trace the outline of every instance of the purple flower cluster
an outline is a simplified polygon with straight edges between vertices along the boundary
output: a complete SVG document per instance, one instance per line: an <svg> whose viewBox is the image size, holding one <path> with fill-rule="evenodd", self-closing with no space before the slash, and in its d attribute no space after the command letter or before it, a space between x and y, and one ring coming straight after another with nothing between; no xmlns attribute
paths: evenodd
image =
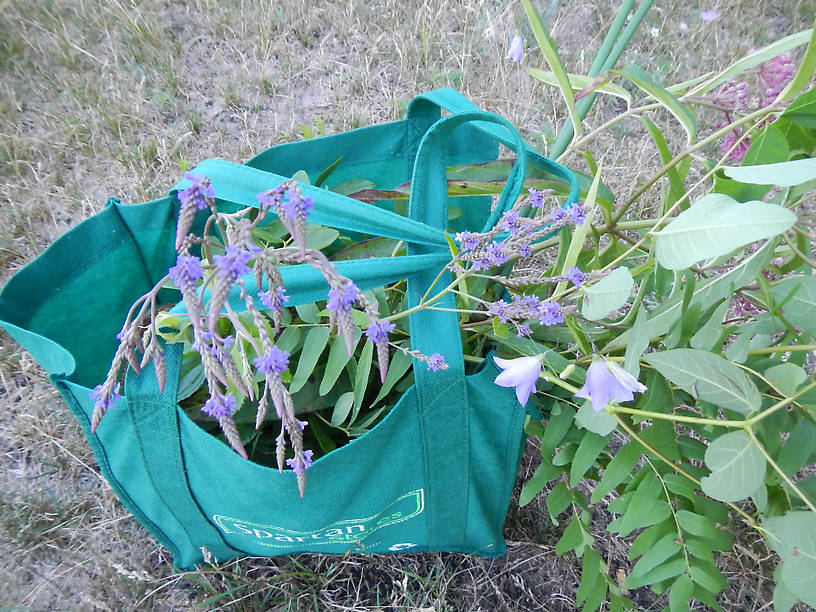
<svg viewBox="0 0 816 612"><path fill-rule="evenodd" d="M188 172L183 175L183 178L190 181L191 185L184 189L178 192L179 201L184 205L193 206L199 210L203 210L209 207L206 200L215 198L215 192L213 188L206 177L196 174Z"/></svg>
<svg viewBox="0 0 816 612"><path fill-rule="evenodd" d="M201 265L201 261L198 257L187 255L178 255L175 266L171 267L167 272L178 288L182 288L193 289L197 281L203 278L204 273Z"/></svg>
<svg viewBox="0 0 816 612"><path fill-rule="evenodd" d="M783 90L787 83L792 77L795 71L795 67L792 60L792 56L790 52L786 52L760 65L758 75L759 82L762 89L762 103L763 105L772 103Z"/></svg>
<svg viewBox="0 0 816 612"><path fill-rule="evenodd" d="M215 255L214 259L217 271L220 277L232 283L233 283L241 276L252 271L247 264L253 259L253 254L250 250L241 249L235 246L231 245L226 247L224 255Z"/></svg>
<svg viewBox="0 0 816 612"><path fill-rule="evenodd" d="M213 417L218 419L232 415L238 408L236 400L231 392L224 394L213 391L210 397L206 402L201 411Z"/></svg>
<svg viewBox="0 0 816 612"><path fill-rule="evenodd" d="M287 189L284 195L286 199L281 202L281 208L287 216L293 219L305 219L314 208L314 202L312 198L307 196L302 196L299 192L292 189Z"/></svg>
<svg viewBox="0 0 816 612"><path fill-rule="evenodd" d="M524 227L518 213L513 210L505 212L499 224L501 229L513 235L519 232Z"/></svg>
<svg viewBox="0 0 816 612"><path fill-rule="evenodd" d="M728 109L733 110L748 108L748 102L747 87L745 82L739 81L729 80L719 87L713 94L713 98L716 103Z"/></svg>
<svg viewBox="0 0 816 612"><path fill-rule="evenodd" d="M528 188L529 200L531 207L536 208L542 208L544 205L544 200L545 192L534 188Z"/></svg>
<svg viewBox="0 0 816 612"><path fill-rule="evenodd" d="M455 237L456 241L460 243L460 251L467 251L475 249L479 245L481 237L479 234L467 231L456 233Z"/></svg>
<svg viewBox="0 0 816 612"><path fill-rule="evenodd" d="M389 321L374 320L364 332L369 341L373 342L375 345L387 343L388 341L388 334L395 329L395 324L388 322Z"/></svg>
<svg viewBox="0 0 816 612"><path fill-rule="evenodd" d="M477 255L473 261L473 270L486 270L492 267L500 266L507 262L509 257L506 241L497 242L493 241L483 250Z"/></svg>
<svg viewBox="0 0 816 612"><path fill-rule="evenodd" d="M434 353L427 357L427 364L430 371L436 372L442 369L447 369L448 365L445 360L443 356L439 353Z"/></svg>
<svg viewBox="0 0 816 612"><path fill-rule="evenodd" d="M312 464L313 450L304 450L301 457L297 455L293 458L285 460L287 464L297 475L304 473Z"/></svg>
<svg viewBox="0 0 816 612"><path fill-rule="evenodd" d="M353 305L358 300L359 290L351 280L347 280L344 284L331 288L328 294L327 309L334 311L350 311Z"/></svg>
<svg viewBox="0 0 816 612"><path fill-rule="evenodd" d="M264 306L269 309L278 311L282 309L284 305L288 303L290 298L282 287L276 287L274 291L262 292L258 293L258 297Z"/></svg>
<svg viewBox="0 0 816 612"><path fill-rule="evenodd" d="M273 374L278 376L287 370L289 361L290 353L280 350L277 346L273 346L269 352L256 358L253 362L257 370L267 375Z"/></svg>
<svg viewBox="0 0 816 612"><path fill-rule="evenodd" d="M521 327L517 322L529 319L537 319L540 325L549 326L565 322L562 306L557 302L548 300L542 301L536 295L514 294L511 303L501 299L490 306L490 313L499 318L500 322L505 323L512 322L517 324L519 336L529 334L529 326Z"/></svg>
<svg viewBox="0 0 816 612"><path fill-rule="evenodd" d="M570 267L565 277L577 287L580 287L583 282L585 282L586 278L585 274L579 269L575 267Z"/></svg>
<svg viewBox="0 0 816 612"><path fill-rule="evenodd" d="M751 141L750 136L742 138L744 133L740 128L735 128L727 133L720 142L720 147L722 155L727 155L726 159L735 162L741 162L750 147ZM721 123L718 127L723 127Z"/></svg>

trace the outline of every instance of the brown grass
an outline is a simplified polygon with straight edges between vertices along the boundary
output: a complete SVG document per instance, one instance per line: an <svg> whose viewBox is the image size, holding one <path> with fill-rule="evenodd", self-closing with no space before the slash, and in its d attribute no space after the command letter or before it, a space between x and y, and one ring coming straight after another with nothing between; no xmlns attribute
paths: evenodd
<svg viewBox="0 0 816 612"><path fill-rule="evenodd" d="M0 280L4 280L75 223L99 210L108 195L137 203L164 194L183 171L210 156L242 161L267 146L299 138L304 124L331 133L400 117L412 95L437 87L456 86L481 106L510 118L538 146L563 120L559 98L502 58L515 28L531 38L520 3L501 1L418 0L325 2L240 0L169 2L158 0L13 0L0 3ZM511 510L507 525L509 555L496 561L451 554L343 558L306 556L290 559L248 559L195 573L173 574L166 552L123 510L99 472L77 425L32 359L3 333L0 348L0 576L0 605L16 610L267 609L296 610L572 610L581 565L570 555L559 559L553 551L560 529L550 524L541 500ZM727 65L748 50L809 26L815 3L798 0L784 3L733 2L656 4L624 57L668 82ZM597 1L538 2L571 71L586 71L617 3ZM636 122L627 122L591 147L596 158L604 160L607 182L625 198L658 160ZM754 535L746 535L722 565L733 586L721 598L729 610L769 610L773 561L758 554ZM598 527L595 532L611 565L627 568L624 545ZM608 100L597 105L587 122L595 125L618 107ZM635 593L640 609L660 609L659 597ZM714 7L721 12L717 21L703 25L698 11ZM536 450L531 448L521 470L522 480L534 469ZM656 115L659 124L676 131L667 116ZM606 523L599 507L596 525ZM580 157L568 161L583 169Z"/></svg>

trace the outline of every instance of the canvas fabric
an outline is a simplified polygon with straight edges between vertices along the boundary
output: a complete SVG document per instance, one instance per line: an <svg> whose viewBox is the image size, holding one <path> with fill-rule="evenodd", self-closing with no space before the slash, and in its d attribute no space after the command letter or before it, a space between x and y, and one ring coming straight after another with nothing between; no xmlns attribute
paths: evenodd
<svg viewBox="0 0 816 612"><path fill-rule="evenodd" d="M306 495L300 499L294 475L247 461L193 423L177 405L176 396L181 359L180 345L166 345L167 385L159 392L151 364L139 376L128 372L122 398L91 434L92 401L88 391L103 381L118 343L115 337L132 302L152 288L175 262L174 244L181 183L162 199L127 206L111 198L104 210L76 226L10 279L0 293L0 325L40 363L79 421L103 473L121 502L172 555L177 568L192 568L209 554L220 562L240 555L284 555L308 552L332 554L449 551L496 557L506 552L502 529L522 449L524 411L513 392L492 383L499 371L489 358L475 374L466 376L456 313L425 309L410 315L411 346L427 354L441 352L450 368L433 373L421 362L414 362L414 384L373 430L315 461L307 473ZM577 199L578 187L571 172L527 148L515 129L503 118L481 111L455 90L441 89L413 99L404 120L270 148L243 164L206 159L194 171L210 178L223 211L257 205L256 193L272 188L301 169L313 179L342 155L343 161L330 177L329 185L364 176L383 190L411 181L408 217L395 214L390 203L367 204L306 184L302 192L316 201L310 221L338 228L347 234L386 236L406 242L406 256L337 262L340 271L364 290L406 278L410 305L414 306L451 257L444 229L490 229L521 192L527 163L537 164L570 187L570 201ZM446 166L496 160L500 142L516 152L518 159L494 212L489 197L467 197L463 215L449 228ZM305 264L282 269L290 306L326 299L328 288L320 274ZM178 293L168 290L159 297L177 302ZM456 307L450 295L438 305ZM443 287L451 280L446 272L438 282Z"/></svg>

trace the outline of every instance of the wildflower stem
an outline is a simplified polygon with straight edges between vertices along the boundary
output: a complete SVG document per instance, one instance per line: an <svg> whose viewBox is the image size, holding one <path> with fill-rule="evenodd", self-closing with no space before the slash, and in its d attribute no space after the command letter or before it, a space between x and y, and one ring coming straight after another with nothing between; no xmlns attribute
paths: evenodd
<svg viewBox="0 0 816 612"><path fill-rule="evenodd" d="M607 406L607 411L612 414L617 413L622 413L642 417L692 424L736 428L745 428L747 421L720 420L707 418L654 412L618 406Z"/></svg>
<svg viewBox="0 0 816 612"><path fill-rule="evenodd" d="M812 382L799 389L796 393L779 401L764 411L746 420L746 427L753 427L756 423L772 414L782 408L786 407L795 399L803 395L812 389L816 387L816 381L812 381Z"/></svg>
<svg viewBox="0 0 816 612"><path fill-rule="evenodd" d="M815 261L806 255L799 249L796 246L790 239L787 234L782 234L782 238L787 244L793 253L795 254L812 268L816 269L816 261Z"/></svg>
<svg viewBox="0 0 816 612"><path fill-rule="evenodd" d="M748 350L748 355L760 355L780 353L791 352L805 352L816 351L816 344L794 344L790 345L779 345Z"/></svg>

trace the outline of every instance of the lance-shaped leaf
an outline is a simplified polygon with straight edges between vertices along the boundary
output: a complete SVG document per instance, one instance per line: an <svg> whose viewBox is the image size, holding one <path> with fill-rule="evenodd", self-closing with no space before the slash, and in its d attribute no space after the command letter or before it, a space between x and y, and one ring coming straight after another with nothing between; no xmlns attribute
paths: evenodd
<svg viewBox="0 0 816 612"><path fill-rule="evenodd" d="M746 498L753 494L759 487L763 487L766 467L766 461L761 452L744 431L735 431L719 437L710 444L705 454L705 462L711 471L711 475L701 479L701 489L710 497L725 502L735 502Z"/></svg>
<svg viewBox="0 0 816 612"><path fill-rule="evenodd" d="M628 91L618 85L608 82L608 78L591 77L572 73L568 73L568 77L573 91L580 92L585 90L602 93L615 96L624 99L630 106L632 102L631 96ZM538 80L548 85L555 86L559 86L559 82L557 77L554 72L541 70L536 68L529 67L525 67L526 72Z"/></svg>
<svg viewBox="0 0 816 612"><path fill-rule="evenodd" d="M757 388L744 371L725 359L706 351L691 349L676 349L646 354L642 359L656 369L668 380L694 397L710 402L723 408L734 410L745 415L759 408L761 404L761 397Z"/></svg>
<svg viewBox="0 0 816 612"><path fill-rule="evenodd" d="M727 167L722 170L729 177L740 182L761 185L774 185L784 187L795 186L816 179L816 158L807 158L769 164L748 166Z"/></svg>
<svg viewBox="0 0 816 612"><path fill-rule="evenodd" d="M816 310L816 276L796 276L790 277L773 286L770 291L771 295L776 302L781 303L786 319L793 325L797 326L812 337L816 338L816 318L812 315Z"/></svg>
<svg viewBox="0 0 816 612"><path fill-rule="evenodd" d="M656 257L661 265L670 270L682 270L701 260L725 255L742 246L786 232L797 220L796 214L780 206L759 201L740 203L727 195L712 193L701 198L691 207L679 215L660 231L653 233L656 244Z"/></svg>

